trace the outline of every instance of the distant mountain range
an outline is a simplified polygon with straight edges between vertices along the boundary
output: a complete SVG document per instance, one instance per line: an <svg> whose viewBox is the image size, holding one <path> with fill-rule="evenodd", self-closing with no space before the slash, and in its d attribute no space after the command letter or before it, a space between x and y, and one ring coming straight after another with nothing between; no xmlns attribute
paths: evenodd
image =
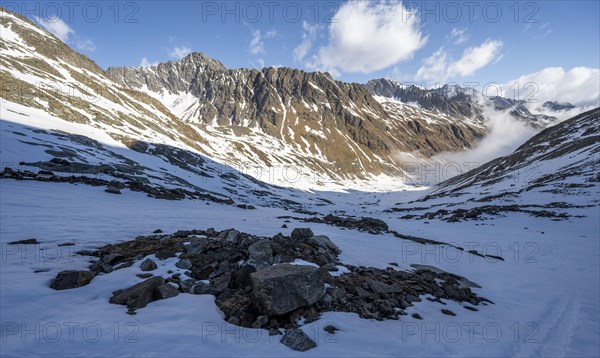
<svg viewBox="0 0 600 358"><path fill-rule="evenodd" d="M69 122L83 124L106 131L108 135L133 150L152 152L150 144L175 146L238 168L291 168L305 177L317 177L339 183L382 176L394 177L405 174L403 165L407 159L398 153L409 153L417 161L444 152L462 151L473 147L488 133L488 121L484 112L484 106L473 93L457 86L450 86L429 90L384 79L374 80L364 85L334 80L328 73L303 71L289 68L227 69L223 64L200 53L192 53L178 61L171 61L150 67L112 67L105 71L26 18L2 9L1 25L2 29L0 69L3 100L41 110ZM497 110L507 110L515 117L542 129L555 121L554 117L529 112L521 102L495 96L487 101ZM552 111L572 109L573 105L548 102L543 106Z"/></svg>

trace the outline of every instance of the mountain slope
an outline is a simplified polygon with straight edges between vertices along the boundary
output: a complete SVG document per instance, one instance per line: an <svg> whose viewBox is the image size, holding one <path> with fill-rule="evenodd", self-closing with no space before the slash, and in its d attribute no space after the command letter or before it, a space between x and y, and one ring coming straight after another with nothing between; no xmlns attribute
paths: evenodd
<svg viewBox="0 0 600 358"><path fill-rule="evenodd" d="M420 206L425 205L431 207L443 204L464 207L470 207L482 204L515 205L521 208L527 207L564 208L599 204L600 186L600 107L581 114L552 127L547 128L526 142L510 155L496 159L468 172L450 179L433 188L429 194L418 201Z"/></svg>
<svg viewBox="0 0 600 358"><path fill-rule="evenodd" d="M110 78L128 87L144 91L159 99L178 116L210 133L217 140L232 140L225 134L235 131L236 140L248 148L268 157L270 163L286 163L285 159L273 154L269 147L282 148L293 162L315 162L310 169L316 170L315 166L344 175L387 174L402 174L401 162L397 158L398 152L417 152L426 158L442 151L456 151L473 146L487 131L483 124L469 121L463 116L458 117L427 111L404 113L396 108L391 110L377 101L362 85L335 81L328 73L308 72L287 68L266 68L260 71L253 69L230 69L200 53L193 53L178 61L172 61L147 68L140 67L108 68Z"/></svg>
<svg viewBox="0 0 600 358"><path fill-rule="evenodd" d="M418 152L418 156L428 157L443 151L460 151L477 143L486 132L485 125L434 112L391 110L381 104L361 85L335 81L326 73L308 73L287 68L257 70L249 69L229 70L217 61L200 54L192 54L177 62L170 62L151 68L111 68L107 73L86 57L74 51L55 37L24 17L2 9L2 27L0 75L3 85L1 97L8 102L42 110L57 118L105 130L112 138L134 150L142 150L139 142L158 144L187 150L235 167L242 172L278 171L276 183L287 185L322 186L328 183L351 186L359 180L398 176L405 174L398 152Z"/></svg>
<svg viewBox="0 0 600 358"><path fill-rule="evenodd" d="M27 171L49 170L59 177L86 176L89 183L100 183L95 179L149 185L154 189L180 189L213 195L223 200L233 197L236 203L299 206L291 200L289 192L261 182L255 178L271 183L278 181L261 168L241 172L227 165L212 160L203 153L219 150L209 146L204 133L175 116L157 100L147 94L118 86L94 62L72 50L58 39L22 16L1 9L0 24L1 36L0 79L2 85L0 110L1 152L3 167ZM300 182L306 178L295 178Z"/></svg>
<svg viewBox="0 0 600 358"><path fill-rule="evenodd" d="M406 103L411 103L428 110L436 110L452 116L464 116L484 120L484 113L486 109L505 112L514 118L527 124L536 129L540 130L556 123L558 117L564 118L564 111L579 110L576 106L554 102L545 102L542 107L551 115L540 113L533 113L526 107L527 101L519 100L498 96L490 96L484 97L472 88L463 88L457 85L451 85L447 84L439 88L427 89L414 85L405 85L389 79L382 78L369 81L365 86L369 91L375 95L397 100ZM568 112L572 115L577 114L581 111L574 113Z"/></svg>

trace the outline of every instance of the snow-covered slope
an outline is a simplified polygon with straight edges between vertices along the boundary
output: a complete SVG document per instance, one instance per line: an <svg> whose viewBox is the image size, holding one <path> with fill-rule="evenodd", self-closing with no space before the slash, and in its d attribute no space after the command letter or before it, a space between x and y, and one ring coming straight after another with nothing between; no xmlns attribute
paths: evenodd
<svg viewBox="0 0 600 358"><path fill-rule="evenodd" d="M407 213L408 217L426 219L432 217L441 217L449 220L476 219L489 214L494 215L517 211L528 213L535 216L545 216L560 220L570 217L570 208L582 207L597 208L600 204L600 109L597 108L574 117L544 130L519 147L514 153L496 159L470 171L441 183L429 190L427 194L416 200L396 205L390 210Z"/></svg>
<svg viewBox="0 0 600 358"><path fill-rule="evenodd" d="M526 200L533 200L534 195L544 196L547 201L572 199L578 201L577 197L591 203L598 199L598 186L600 182L600 108L581 114L557 125L544 130L519 147L513 154L499 158L472 171L446 181L431 193L430 197L443 196L459 197L463 200L479 197L479 201L485 201L487 194L510 202L513 197L521 203Z"/></svg>

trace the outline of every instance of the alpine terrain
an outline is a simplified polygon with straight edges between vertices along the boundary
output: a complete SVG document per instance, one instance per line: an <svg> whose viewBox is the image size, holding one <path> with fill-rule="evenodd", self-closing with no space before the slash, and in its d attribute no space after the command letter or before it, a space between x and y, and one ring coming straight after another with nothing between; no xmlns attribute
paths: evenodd
<svg viewBox="0 0 600 358"><path fill-rule="evenodd" d="M232 67L199 52L177 50L167 61L128 67L116 51L107 67L103 52L120 46L119 37L149 36L157 30L135 22L128 34L118 34L100 20L75 29L57 15L49 20L9 4L0 8L0 355L11 356L600 356L600 111L597 88L580 100L572 96L599 74L560 85L540 84L540 102L489 94L451 82L435 88L390 79L367 65L360 67L362 46L373 63L386 60L387 51L403 51L412 38L404 27L385 14L403 3L341 2L337 11L340 22L329 23L329 45L309 56L304 52L328 36L323 27L300 22L302 41L287 66ZM483 61L451 58L443 49L469 41L455 28L432 57L423 59L415 77L443 67L446 79L475 73L466 67ZM360 42L362 35L354 29L399 32L406 41L383 47L373 35L352 53L356 64L326 62ZM283 29L267 31L247 22L242 27L253 35L249 54L266 56L269 41L290 41ZM179 24L166 15L161 30L174 44ZM150 4L137 4L144 19L162 18ZM488 40L479 48L465 48L463 58L499 45ZM355 13L365 25L339 30ZM144 45L151 52L153 40L126 43L132 52ZM356 83L346 73L376 74ZM83 33L97 30L98 49ZM205 3L184 5L217 12ZM418 51L393 63L400 67ZM557 69L533 75L538 81ZM431 39L424 36L415 51Z"/></svg>

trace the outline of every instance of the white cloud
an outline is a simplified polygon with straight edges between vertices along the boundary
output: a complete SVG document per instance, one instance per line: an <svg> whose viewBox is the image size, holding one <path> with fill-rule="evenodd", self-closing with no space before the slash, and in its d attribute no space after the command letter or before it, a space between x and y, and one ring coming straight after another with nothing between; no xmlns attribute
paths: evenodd
<svg viewBox="0 0 600 358"><path fill-rule="evenodd" d="M192 50L192 49L188 47L184 46L175 46L175 47L169 50L169 56L174 59L178 60L184 57L193 51Z"/></svg>
<svg viewBox="0 0 600 358"><path fill-rule="evenodd" d="M476 71L501 58L500 51L503 45L501 41L493 40L488 39L478 46L465 49L460 59L451 63L448 52L441 48L423 61L423 65L418 70L415 76L415 80L423 80L443 83L452 78L473 75Z"/></svg>
<svg viewBox="0 0 600 358"><path fill-rule="evenodd" d="M303 60L309 52L316 38L318 30L320 29L320 26L316 24L315 25L311 25L305 21L303 23L303 27L302 42L293 50L294 60L299 62Z"/></svg>
<svg viewBox="0 0 600 358"><path fill-rule="evenodd" d="M471 150L460 152L451 152L441 153L431 158L435 161L440 161L446 163L455 163L461 168L465 168L468 166L477 166L499 157L510 154L517 148L535 134L536 130L521 121L517 120L508 113L503 111L496 111L490 108L484 107L484 116L488 119L489 131L487 135Z"/></svg>
<svg viewBox="0 0 600 358"><path fill-rule="evenodd" d="M272 38L279 36L279 33L275 30L270 30L272 31L268 31L265 35L266 40L267 39Z"/></svg>
<svg viewBox="0 0 600 358"><path fill-rule="evenodd" d="M524 75L512 80L501 86L503 95L510 98L527 100L529 109L539 109L540 106L547 101L568 102L579 106L586 107L591 106L596 107L600 105L600 68L578 67L573 68L570 70L566 70L561 67L549 67L537 72ZM515 88L519 88L518 96L515 96Z"/></svg>
<svg viewBox="0 0 600 358"><path fill-rule="evenodd" d="M253 54L263 54L264 52L264 43L262 40L262 35L260 30L254 30L253 33L252 38L250 42L250 52Z"/></svg>
<svg viewBox="0 0 600 358"><path fill-rule="evenodd" d="M145 57L143 57L140 63L140 66L143 67L149 67L158 65L158 61L152 62L151 62Z"/></svg>
<svg viewBox="0 0 600 358"><path fill-rule="evenodd" d="M46 19L36 16L35 19L38 23L48 31L57 37L62 41L66 43L68 41L70 34L75 32L61 19L57 17L52 17L46 20Z"/></svg>
<svg viewBox="0 0 600 358"><path fill-rule="evenodd" d="M308 67L331 72L336 75L341 72L369 73L380 70L412 58L413 54L427 42L427 37L422 35L418 16L406 16L411 12L404 8L400 1L387 1L374 3L366 1L349 1L341 6L334 17L335 21L329 27L329 37L327 46L321 47L308 64Z"/></svg>
<svg viewBox="0 0 600 358"><path fill-rule="evenodd" d="M96 46L95 45L90 39L85 38L76 38L75 40L75 44L77 48L81 50L92 51L92 52L96 50Z"/></svg>
<svg viewBox="0 0 600 358"><path fill-rule="evenodd" d="M66 44L73 43L79 50L90 51L95 51L96 47L91 39L78 36L72 28L61 19L58 17L53 17L46 19L36 16L35 19L39 24Z"/></svg>
<svg viewBox="0 0 600 358"><path fill-rule="evenodd" d="M272 30L267 32L263 35L260 30L252 30L252 38L250 42L249 48L251 53L257 55L264 54L265 52L263 39L268 39L273 38L280 35L276 30Z"/></svg>
<svg viewBox="0 0 600 358"><path fill-rule="evenodd" d="M494 61L497 60L500 55L500 50L503 45L501 41L493 40L488 39L479 46L466 49L460 59L450 65L448 69L451 74L457 73L460 76L465 76L470 75Z"/></svg>
<svg viewBox="0 0 600 358"><path fill-rule="evenodd" d="M459 44L463 43L467 41L469 37L466 33L466 29L463 29L453 28L449 36L454 42L454 44Z"/></svg>

